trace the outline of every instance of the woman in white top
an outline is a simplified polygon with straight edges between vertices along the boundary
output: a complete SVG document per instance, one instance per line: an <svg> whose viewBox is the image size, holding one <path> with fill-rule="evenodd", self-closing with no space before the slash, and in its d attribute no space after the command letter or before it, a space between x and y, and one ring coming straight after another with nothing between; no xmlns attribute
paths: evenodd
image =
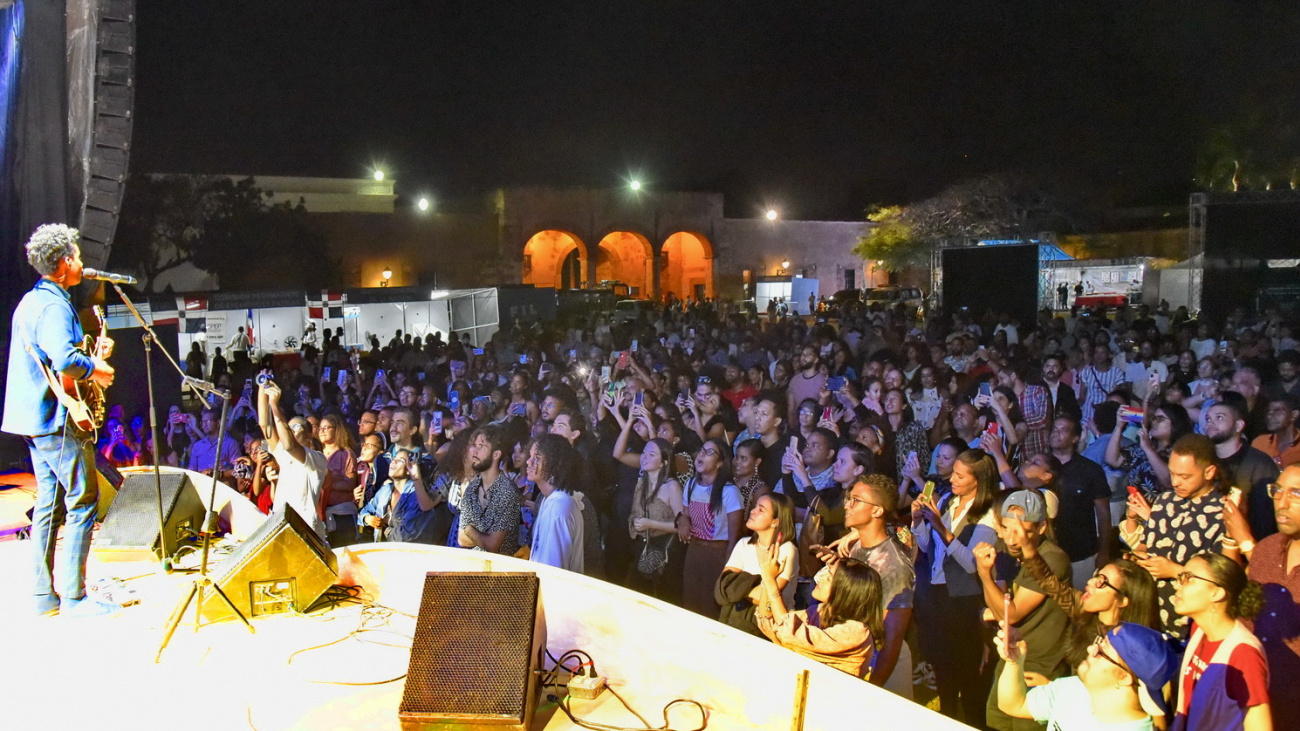
<svg viewBox="0 0 1300 731"><path fill-rule="evenodd" d="M731 451L724 441L712 438L702 446L695 458L695 474L687 483L684 500L686 508L678 522L679 537L688 544L683 575L683 607L711 618L718 617L719 607L714 598L715 584L740 536L743 516L743 506L739 489L732 482Z"/></svg>
<svg viewBox="0 0 1300 731"><path fill-rule="evenodd" d="M797 565L797 554L794 542L795 535L794 504L788 496L776 492L759 496L744 525L750 533L737 542L724 568L724 572L743 572L760 577L760 551L767 551L774 545L778 547L776 556L779 570L775 583L781 592L786 607L793 607L796 582L792 581ZM762 595L757 586L750 596L751 602L757 606Z"/></svg>

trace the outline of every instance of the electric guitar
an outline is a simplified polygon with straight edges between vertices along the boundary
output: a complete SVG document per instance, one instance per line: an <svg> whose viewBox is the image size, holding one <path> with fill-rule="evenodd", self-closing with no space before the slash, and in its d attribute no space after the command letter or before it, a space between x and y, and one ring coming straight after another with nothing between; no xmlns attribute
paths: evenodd
<svg viewBox="0 0 1300 731"><path fill-rule="evenodd" d="M106 414L105 389L89 381L80 381L54 371L28 344L27 351L40 366L55 396L68 412L68 417L76 426L84 431L98 430L103 425ZM103 360L106 356L106 327L103 308L95 305L93 310L99 325L99 335L95 337L86 334L82 346L76 349L88 356Z"/></svg>

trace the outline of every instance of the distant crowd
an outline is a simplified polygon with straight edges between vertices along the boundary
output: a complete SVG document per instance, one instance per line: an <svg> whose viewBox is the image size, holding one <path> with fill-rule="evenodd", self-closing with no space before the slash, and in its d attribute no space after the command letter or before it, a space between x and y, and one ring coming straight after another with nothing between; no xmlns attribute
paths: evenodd
<svg viewBox="0 0 1300 731"><path fill-rule="evenodd" d="M909 698L937 691L941 712L976 727L1000 729L1300 729L1300 430L1300 348L1293 322L1275 311L1210 324L1166 307L1040 313L1033 323L994 313L920 317L914 309L825 308L803 318L773 306L762 315L714 302L674 303L622 324L597 316L565 330L552 323L515 323L478 347L455 336L368 336L366 348L344 348L340 331L310 329L301 353L257 356L241 336L210 354L196 344L186 361L189 374L210 379L230 393L228 437L218 442L219 401L173 404L157 436L116 408L104 432L103 455L116 464L162 463L217 475L264 510L289 505L335 547L362 541L404 541L515 555L631 587L791 649Z"/></svg>

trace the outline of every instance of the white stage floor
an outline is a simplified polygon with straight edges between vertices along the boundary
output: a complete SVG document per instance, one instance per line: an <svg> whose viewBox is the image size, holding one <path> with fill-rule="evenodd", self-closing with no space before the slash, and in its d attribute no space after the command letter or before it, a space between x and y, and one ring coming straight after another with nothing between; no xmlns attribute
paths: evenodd
<svg viewBox="0 0 1300 731"><path fill-rule="evenodd" d="M98 563L92 555L88 578L119 577L139 592L143 601L112 616L83 619L32 616L29 541L0 543L0 621L3 625L5 663L0 668L0 729L132 729L147 728L222 729L395 729L403 682L358 686L401 676L406 670L415 620L392 612L386 621L395 634L366 633L363 638L398 644L396 648L349 639L318 650L300 651L341 639L361 625L360 607L342 607L314 617L280 615L255 619L256 635L234 620L194 628L183 624L156 665L154 659L168 616L189 585L186 575L160 575L154 563ZM360 546L355 555L364 567L354 575L376 588L376 603L411 614L417 613L424 572L431 570L528 570L540 574L550 650L556 654L577 647L589 651L613 686L654 725L660 724L662 705L676 697L694 698L710 709L708 729L790 729L797 674L810 670L806 729L862 729L885 720L915 729L963 728L936 713L722 625L606 583L531 563L460 550L396 544ZM607 692L595 701L573 701L573 711L588 720L636 728L641 724ZM552 704L542 701L533 729L577 728ZM698 711L679 705L669 714L673 729L688 731L699 726ZM383 626L384 618L376 616L370 627Z"/></svg>

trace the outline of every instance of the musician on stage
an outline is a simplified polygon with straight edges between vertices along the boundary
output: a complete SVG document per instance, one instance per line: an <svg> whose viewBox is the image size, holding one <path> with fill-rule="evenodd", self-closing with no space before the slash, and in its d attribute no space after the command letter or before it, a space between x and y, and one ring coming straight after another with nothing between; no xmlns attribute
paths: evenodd
<svg viewBox="0 0 1300 731"><path fill-rule="evenodd" d="M78 350L84 335L68 290L83 281L78 230L59 224L40 225L26 245L27 262L42 276L14 310L1 430L24 437L30 450L37 487L31 532L35 571L34 579L35 607L38 614L89 615L116 609L86 598L84 577L98 495L93 473L93 435L78 428L54 393L41 364L58 374L106 388L114 381L114 369L103 360ZM57 577L54 573L56 541L60 520L64 528L64 547ZM105 343L101 352L106 359L112 343Z"/></svg>

